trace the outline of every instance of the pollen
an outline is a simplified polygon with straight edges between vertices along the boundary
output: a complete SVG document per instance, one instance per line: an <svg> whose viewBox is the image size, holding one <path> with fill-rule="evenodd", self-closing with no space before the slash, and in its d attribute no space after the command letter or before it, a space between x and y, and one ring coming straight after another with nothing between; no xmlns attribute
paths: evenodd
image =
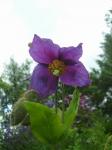
<svg viewBox="0 0 112 150"><path fill-rule="evenodd" d="M57 60L53 60L53 62L49 64L48 68L51 73L56 76L59 76L64 73L65 69L66 66L65 66L64 62L56 59Z"/></svg>

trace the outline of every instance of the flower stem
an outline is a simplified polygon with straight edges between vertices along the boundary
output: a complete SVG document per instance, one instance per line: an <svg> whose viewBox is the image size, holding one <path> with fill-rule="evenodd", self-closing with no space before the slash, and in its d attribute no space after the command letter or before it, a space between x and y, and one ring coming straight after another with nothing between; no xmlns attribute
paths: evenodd
<svg viewBox="0 0 112 150"><path fill-rule="evenodd" d="M64 123L64 116L65 106L64 101L65 93L64 88L64 84L62 84L62 123Z"/></svg>
<svg viewBox="0 0 112 150"><path fill-rule="evenodd" d="M58 101L57 92L56 90L55 97L55 112L57 113Z"/></svg>

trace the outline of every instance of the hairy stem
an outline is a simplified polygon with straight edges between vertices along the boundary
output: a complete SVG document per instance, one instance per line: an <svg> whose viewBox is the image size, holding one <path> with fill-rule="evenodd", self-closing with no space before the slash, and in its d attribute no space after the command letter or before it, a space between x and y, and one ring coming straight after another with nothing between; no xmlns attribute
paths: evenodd
<svg viewBox="0 0 112 150"><path fill-rule="evenodd" d="M64 84L62 84L62 123L64 123L64 116L65 106L64 101L65 93L64 88Z"/></svg>
<svg viewBox="0 0 112 150"><path fill-rule="evenodd" d="M57 92L56 90L55 97L55 111L57 114L58 103L58 99Z"/></svg>

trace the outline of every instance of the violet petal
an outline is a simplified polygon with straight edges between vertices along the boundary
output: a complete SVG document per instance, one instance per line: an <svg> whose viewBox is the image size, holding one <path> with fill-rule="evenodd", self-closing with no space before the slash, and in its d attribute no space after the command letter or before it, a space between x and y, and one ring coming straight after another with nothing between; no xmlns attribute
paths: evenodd
<svg viewBox="0 0 112 150"><path fill-rule="evenodd" d="M29 52L31 56L35 61L40 63L47 64L51 63L53 60L58 58L59 52L59 46L53 43L52 40L48 39L43 39L36 35L34 35L34 37L30 47Z"/></svg>
<svg viewBox="0 0 112 150"><path fill-rule="evenodd" d="M48 70L47 66L40 64L36 66L34 70L32 75L31 80L30 88L35 90L36 91L41 95L39 96L45 97L53 93L55 93L55 92L57 88L58 78L52 75Z"/></svg>
<svg viewBox="0 0 112 150"><path fill-rule="evenodd" d="M79 62L76 64L71 66L67 66L64 74L60 76L60 78L61 82L62 82L67 85L76 86L81 87L86 86L90 84L90 81L88 72L84 66L81 62Z"/></svg>
<svg viewBox="0 0 112 150"><path fill-rule="evenodd" d="M60 59L65 62L65 64L71 65L72 64L76 63L82 55L82 43L81 43L76 47L64 47L60 49Z"/></svg>

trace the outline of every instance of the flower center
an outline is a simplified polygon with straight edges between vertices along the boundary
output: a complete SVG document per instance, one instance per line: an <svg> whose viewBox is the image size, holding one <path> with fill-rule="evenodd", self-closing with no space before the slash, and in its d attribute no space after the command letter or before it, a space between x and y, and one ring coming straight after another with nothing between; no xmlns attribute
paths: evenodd
<svg viewBox="0 0 112 150"><path fill-rule="evenodd" d="M66 66L65 66L64 62L61 61L56 59L57 60L53 60L53 62L49 64L48 68L51 73L56 76L61 76L59 75L63 74L64 71Z"/></svg>

